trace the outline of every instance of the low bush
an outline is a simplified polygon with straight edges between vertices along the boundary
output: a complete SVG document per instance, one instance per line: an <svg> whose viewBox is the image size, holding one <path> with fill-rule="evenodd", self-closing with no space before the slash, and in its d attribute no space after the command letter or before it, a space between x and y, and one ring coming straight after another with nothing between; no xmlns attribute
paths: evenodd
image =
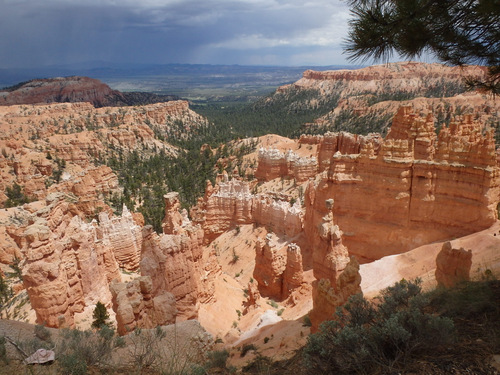
<svg viewBox="0 0 500 375"><path fill-rule="evenodd" d="M252 350L255 351L257 350L257 347L253 344L246 344L242 346L241 350L240 357L244 357L248 352Z"/></svg>
<svg viewBox="0 0 500 375"><path fill-rule="evenodd" d="M85 331L64 329L62 332L61 352L58 358L60 373L64 375L74 375L87 374L89 367L95 366L103 368L107 365L112 353L113 349L117 347L119 343L115 338L114 331L105 325L99 331Z"/></svg>
<svg viewBox="0 0 500 375"><path fill-rule="evenodd" d="M212 351L207 354L208 355L208 359L205 365L206 369L225 369L226 367L226 363L229 356L229 352L226 350L218 350L216 351Z"/></svg>
<svg viewBox="0 0 500 375"><path fill-rule="evenodd" d="M437 347L450 342L454 339L454 325L451 319L430 314L423 311L430 301L421 293L420 280L412 282L403 280L383 291L377 305L358 295L352 296L346 304L337 310L335 321L328 321L322 324L319 332L310 336L304 351L304 363L308 371L320 374L334 373L339 374L365 374L378 372L389 373L404 365L409 356L418 352L431 351Z"/></svg>

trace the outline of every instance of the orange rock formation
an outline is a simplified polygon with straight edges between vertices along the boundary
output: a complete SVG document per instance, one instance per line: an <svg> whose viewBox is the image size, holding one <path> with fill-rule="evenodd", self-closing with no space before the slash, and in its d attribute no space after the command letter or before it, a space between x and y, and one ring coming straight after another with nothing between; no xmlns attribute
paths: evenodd
<svg viewBox="0 0 500 375"><path fill-rule="evenodd" d="M108 286L109 281L113 279L120 279L117 262L111 248L106 246L102 243L96 241L96 227L91 223L86 223L82 221L74 204L68 203L63 196L54 200L44 209L39 214L34 223L27 227L24 232L24 246L22 250L25 257L23 268L23 282L37 316L37 322L52 327L73 326L75 313L82 312L85 306L100 302L109 305L111 301L111 295Z"/></svg>
<svg viewBox="0 0 500 375"><path fill-rule="evenodd" d="M238 225L253 223L269 227L272 231L294 237L302 231L302 212L299 202L292 203L287 195L267 194L251 194L250 183L236 178L228 181L227 177L214 187L208 185L205 195L191 211L194 222L201 224L205 232L206 241L210 242L225 231Z"/></svg>
<svg viewBox="0 0 500 375"><path fill-rule="evenodd" d="M169 234L158 235L148 226L143 229L143 241L140 267L142 276L150 276L152 281L152 294L156 296L166 291L173 293L176 299L176 305L179 319L196 319L200 302L208 302L214 298L214 280L221 271L213 252L204 251L203 243L204 237L204 230L198 226L193 226L189 220L180 223L180 215L178 211L178 195L170 193L165 196L166 206L166 215L164 229Z"/></svg>
<svg viewBox="0 0 500 375"><path fill-rule="evenodd" d="M316 281L313 282L313 308L309 314L312 324L311 328L313 332L317 330L321 322L332 318L337 307L345 303L349 296L361 292L360 286L361 280L359 273L359 265L354 257L350 258L347 248L342 244L342 231L333 222L334 202L332 198L325 202L325 207L329 212L326 216L322 218L322 222L314 227L313 260L313 270Z"/></svg>
<svg viewBox="0 0 500 375"><path fill-rule="evenodd" d="M176 302L173 294L165 291L155 296L152 295L152 283L151 278L147 276L143 276L126 283L121 283L113 280L110 285L110 289L113 297L112 301L114 310L116 314L117 330L120 335L126 334L132 331L136 328L154 328L160 325L174 324L177 311L175 306Z"/></svg>
<svg viewBox="0 0 500 375"><path fill-rule="evenodd" d="M452 287L461 282L470 280L470 274L472 263L472 250L467 251L463 248L457 249L452 248L451 242L445 242L442 247L442 249L436 257L436 270L435 275L438 285L449 288Z"/></svg>
<svg viewBox="0 0 500 375"><path fill-rule="evenodd" d="M363 261L378 259L386 255L400 253L429 242L468 234L488 227L497 219L496 206L499 195L499 173L492 130L483 135L483 124L474 122L471 116L459 117L447 127L442 127L439 136L435 136L433 118L429 116L421 117L412 112L410 107L402 107L394 118L392 128L380 147L376 138L366 142L357 154L342 154L339 150L329 157L327 173L313 185L309 184L305 223L318 223L327 212L323 201L335 197L334 219L345 234L344 241L350 252ZM313 242L313 230L305 228ZM328 160L324 152L321 160ZM324 150L320 143L319 150Z"/></svg>
<svg viewBox="0 0 500 375"><path fill-rule="evenodd" d="M110 218L107 213L99 213L99 226L97 229L97 236L103 243L106 247L111 247L119 266L128 271L136 270L139 266L142 243L142 228L134 222L133 217L125 205L121 217L114 216Z"/></svg>

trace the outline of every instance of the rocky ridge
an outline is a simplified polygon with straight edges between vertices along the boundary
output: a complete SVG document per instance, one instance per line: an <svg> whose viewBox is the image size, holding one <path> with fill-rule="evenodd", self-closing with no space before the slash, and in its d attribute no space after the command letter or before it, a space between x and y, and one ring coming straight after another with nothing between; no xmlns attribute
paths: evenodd
<svg viewBox="0 0 500 375"><path fill-rule="evenodd" d="M73 76L71 77L61 77L46 79L36 79L21 83L8 88L0 89L0 105L8 106L22 104L59 103L88 102L96 107L115 106L122 106L142 104L147 104L179 99L171 95L157 95L146 93L123 93L116 90L112 90L109 86L99 80L86 77Z"/></svg>

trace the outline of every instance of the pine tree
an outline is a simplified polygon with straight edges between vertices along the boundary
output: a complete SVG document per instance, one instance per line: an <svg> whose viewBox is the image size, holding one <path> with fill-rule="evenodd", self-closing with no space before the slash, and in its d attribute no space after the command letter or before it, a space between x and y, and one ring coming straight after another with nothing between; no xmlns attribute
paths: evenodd
<svg viewBox="0 0 500 375"><path fill-rule="evenodd" d="M489 67L488 77L482 81L467 80L469 88L480 88L496 95L500 94L500 1L496 0L348 0L353 18L349 23L350 29L346 42L345 51L352 60L365 60L371 58L378 60L387 60L394 52L405 58L414 58L426 53L436 56L442 62L460 66L467 64L483 64Z"/></svg>
<svg viewBox="0 0 500 375"><path fill-rule="evenodd" d="M98 302L97 302L96 306L93 312L93 318L92 327L95 328L99 329L103 327L104 326L109 326L110 323L108 322L109 316L109 314L104 304L103 305L100 301Z"/></svg>

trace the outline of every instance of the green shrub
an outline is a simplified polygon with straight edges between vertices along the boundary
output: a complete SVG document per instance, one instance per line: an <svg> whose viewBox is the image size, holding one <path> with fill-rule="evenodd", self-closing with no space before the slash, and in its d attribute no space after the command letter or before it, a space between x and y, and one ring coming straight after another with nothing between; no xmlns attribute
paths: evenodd
<svg viewBox="0 0 500 375"><path fill-rule="evenodd" d="M327 321L320 326L320 332L310 336L304 351L304 358L307 369L315 373L362 374L377 372L390 372L399 366L403 366L407 357L417 352L430 351L453 340L454 326L450 319L429 314L424 311L429 301L421 294L420 281L410 282L404 280L384 290L379 298L380 303L376 306L359 295L352 296L346 305L337 310L337 321Z"/></svg>
<svg viewBox="0 0 500 375"><path fill-rule="evenodd" d="M312 323L310 319L309 315L305 315L303 318L303 326L307 327L311 327L312 325Z"/></svg>
<svg viewBox="0 0 500 375"><path fill-rule="evenodd" d="M253 344L246 344L242 346L241 350L240 357L244 357L249 351L253 350L253 351L257 350L257 347Z"/></svg>
<svg viewBox="0 0 500 375"><path fill-rule="evenodd" d="M262 355L258 352L254 359L242 368L244 374L269 374L273 364L273 361L268 357Z"/></svg>
<svg viewBox="0 0 500 375"><path fill-rule="evenodd" d="M100 301L98 302L97 302L96 306L93 312L93 318L92 327L95 328L101 328L104 326L109 326L110 323L108 322L109 318L109 314L104 304L103 305Z"/></svg>
<svg viewBox="0 0 500 375"><path fill-rule="evenodd" d="M500 315L500 306L495 300L494 292L492 288L495 284L495 281L487 281L483 282L468 282L451 289L440 288L433 291L430 295L432 305L438 307L442 314L449 317L458 317L467 319L487 314Z"/></svg>
<svg viewBox="0 0 500 375"><path fill-rule="evenodd" d="M14 183L11 187L7 187L5 193L6 194L8 198L5 203L5 207L7 208L19 206L29 202L30 201L28 197L23 193L21 186L14 182Z"/></svg>
<svg viewBox="0 0 500 375"><path fill-rule="evenodd" d="M226 363L229 356L229 352L226 350L220 350L216 351L212 351L207 354L208 356L208 360L205 366L208 369L214 369L216 368L221 369L225 369L226 367Z"/></svg>
<svg viewBox="0 0 500 375"><path fill-rule="evenodd" d="M113 350L116 346L116 342L114 339L114 331L106 326L102 326L102 328L96 332L90 331L82 331L74 329L71 330L67 329L62 330L62 341L60 346L59 363L60 370L63 375L73 375L86 374L89 367L96 366L102 366L106 365L111 356Z"/></svg>
<svg viewBox="0 0 500 375"><path fill-rule="evenodd" d="M279 306L276 301L275 302L272 298L271 300L267 301L267 305L268 304L272 307L276 309L279 307Z"/></svg>
<svg viewBox="0 0 500 375"><path fill-rule="evenodd" d="M84 375L88 374L88 370L87 365L84 359L77 353L70 353L72 354L63 355L58 358L58 362L60 370L62 375Z"/></svg>
<svg viewBox="0 0 500 375"><path fill-rule="evenodd" d="M134 366L140 371L143 369L148 368L158 367L161 360L161 353L160 355L161 347L165 345L162 342L166 335L159 325L155 330L143 330L139 328L134 330L129 336L129 338L133 344L128 348L129 354L133 361Z"/></svg>
<svg viewBox="0 0 500 375"><path fill-rule="evenodd" d="M5 342L6 344L6 340L4 336L0 336L0 360L6 364L8 364L9 360L8 362L6 347Z"/></svg>
<svg viewBox="0 0 500 375"><path fill-rule="evenodd" d="M43 341L47 342L51 342L51 333L44 325L40 325L36 324L34 328L34 333L37 338Z"/></svg>

